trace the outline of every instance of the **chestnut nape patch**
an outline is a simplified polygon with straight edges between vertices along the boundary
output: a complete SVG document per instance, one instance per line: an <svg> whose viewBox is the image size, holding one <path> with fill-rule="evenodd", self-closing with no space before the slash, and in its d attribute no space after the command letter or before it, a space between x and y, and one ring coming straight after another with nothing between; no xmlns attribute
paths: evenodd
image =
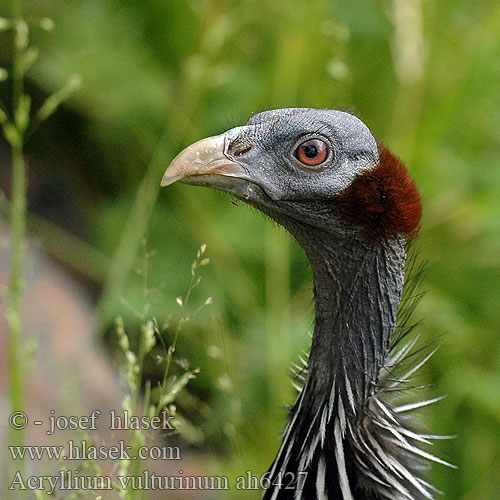
<svg viewBox="0 0 500 500"><path fill-rule="evenodd" d="M414 237L418 231L422 212L421 199L415 184L403 163L388 150L383 144L378 143L379 161L378 165L362 174L346 189L337 196L340 203L340 211L345 220L364 228L370 237L388 239L401 235L408 239Z"/></svg>

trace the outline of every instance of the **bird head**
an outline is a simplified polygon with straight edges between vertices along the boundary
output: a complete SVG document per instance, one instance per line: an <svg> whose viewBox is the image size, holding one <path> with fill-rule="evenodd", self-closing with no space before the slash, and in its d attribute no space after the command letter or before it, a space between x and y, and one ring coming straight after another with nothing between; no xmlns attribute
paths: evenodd
<svg viewBox="0 0 500 500"><path fill-rule="evenodd" d="M418 227L421 212L419 196L414 184L403 165L382 146L378 144L365 124L353 115L336 110L301 108L290 108L262 112L255 115L243 126L233 128L220 135L204 139L189 146L176 156L163 176L162 187L178 181L188 184L206 186L224 191L260 209L292 231L296 227L312 227L331 233L361 233L372 238L387 238L413 235Z"/></svg>

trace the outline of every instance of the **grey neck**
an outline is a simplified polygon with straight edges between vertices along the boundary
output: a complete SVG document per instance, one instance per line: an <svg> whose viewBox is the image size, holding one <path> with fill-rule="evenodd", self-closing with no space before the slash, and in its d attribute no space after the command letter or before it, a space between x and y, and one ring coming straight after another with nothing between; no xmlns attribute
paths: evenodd
<svg viewBox="0 0 500 500"><path fill-rule="evenodd" d="M323 233L312 236L310 230L304 240L299 233L295 235L305 250L312 265L315 302L315 325L309 361L309 378L305 392L310 394L312 405L319 405L323 399L322 394L329 394L334 383L346 405L346 412L355 413L354 409L361 409L374 390L388 353L391 336L394 330L397 310L400 302L404 278L405 255L403 238L378 242L354 235L336 237Z"/></svg>

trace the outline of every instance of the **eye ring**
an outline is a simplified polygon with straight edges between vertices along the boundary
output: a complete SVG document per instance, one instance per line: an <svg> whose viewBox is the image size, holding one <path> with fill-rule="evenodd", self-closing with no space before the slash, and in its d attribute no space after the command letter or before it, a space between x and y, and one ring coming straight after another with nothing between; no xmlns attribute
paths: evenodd
<svg viewBox="0 0 500 500"><path fill-rule="evenodd" d="M332 148L328 141L322 137L314 136L307 137L303 137L298 141L294 147L292 154L293 159L303 168L315 170L319 168L324 167L331 158L332 154Z"/></svg>

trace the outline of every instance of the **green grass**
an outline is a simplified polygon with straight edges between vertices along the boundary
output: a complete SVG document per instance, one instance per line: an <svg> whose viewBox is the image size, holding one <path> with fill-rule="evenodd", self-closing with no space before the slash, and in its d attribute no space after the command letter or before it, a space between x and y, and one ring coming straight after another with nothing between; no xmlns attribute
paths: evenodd
<svg viewBox="0 0 500 500"><path fill-rule="evenodd" d="M149 271L162 289L151 298L151 314L165 321L169 304L188 286L190 257L203 241L210 247L211 264L195 294L214 297L210 318L198 317L189 322L177 350L203 373L190 384L193 396L206 402L203 412L185 399L186 410L206 438L199 451L215 450L207 464L216 472L237 475L250 468L263 473L276 452L285 417L281 404L294 396L286 378L287 365L307 343L312 317L310 278L305 259L295 243L256 212L208 190L175 185L160 193L158 186L162 170L178 150L196 139L223 131L263 109L290 106L352 108L384 143L407 163L421 190L425 212L417 245L430 264L425 284L428 292L419 308L425 338L445 333L443 345L425 373L432 395L448 394L447 398L426 414L431 431L458 435L457 439L436 444L436 453L459 466L458 471L434 467L434 483L452 499L490 500L500 491L500 426L498 408L500 397L500 318L497 312L500 293L499 119L500 9L496 1L385 2L252 0L232 2L127 2L120 0L51 1L26 4L27 19L51 16L57 27L49 38L34 30L32 39L41 56L28 75L34 103L39 105L73 73L81 73L84 85L53 120L34 134L27 151L37 165L36 178L66 194L72 207L67 218L78 217L84 228L68 224L69 236L54 213L39 206L30 226L53 255L86 276L104 291L97 306L102 333L120 313L127 325L141 326L119 298L140 309L144 300L142 280L136 276L142 238L147 234L148 247L158 251ZM6 33L0 33L0 65L10 70L10 47ZM10 103L11 91L0 82L0 98Z"/></svg>

